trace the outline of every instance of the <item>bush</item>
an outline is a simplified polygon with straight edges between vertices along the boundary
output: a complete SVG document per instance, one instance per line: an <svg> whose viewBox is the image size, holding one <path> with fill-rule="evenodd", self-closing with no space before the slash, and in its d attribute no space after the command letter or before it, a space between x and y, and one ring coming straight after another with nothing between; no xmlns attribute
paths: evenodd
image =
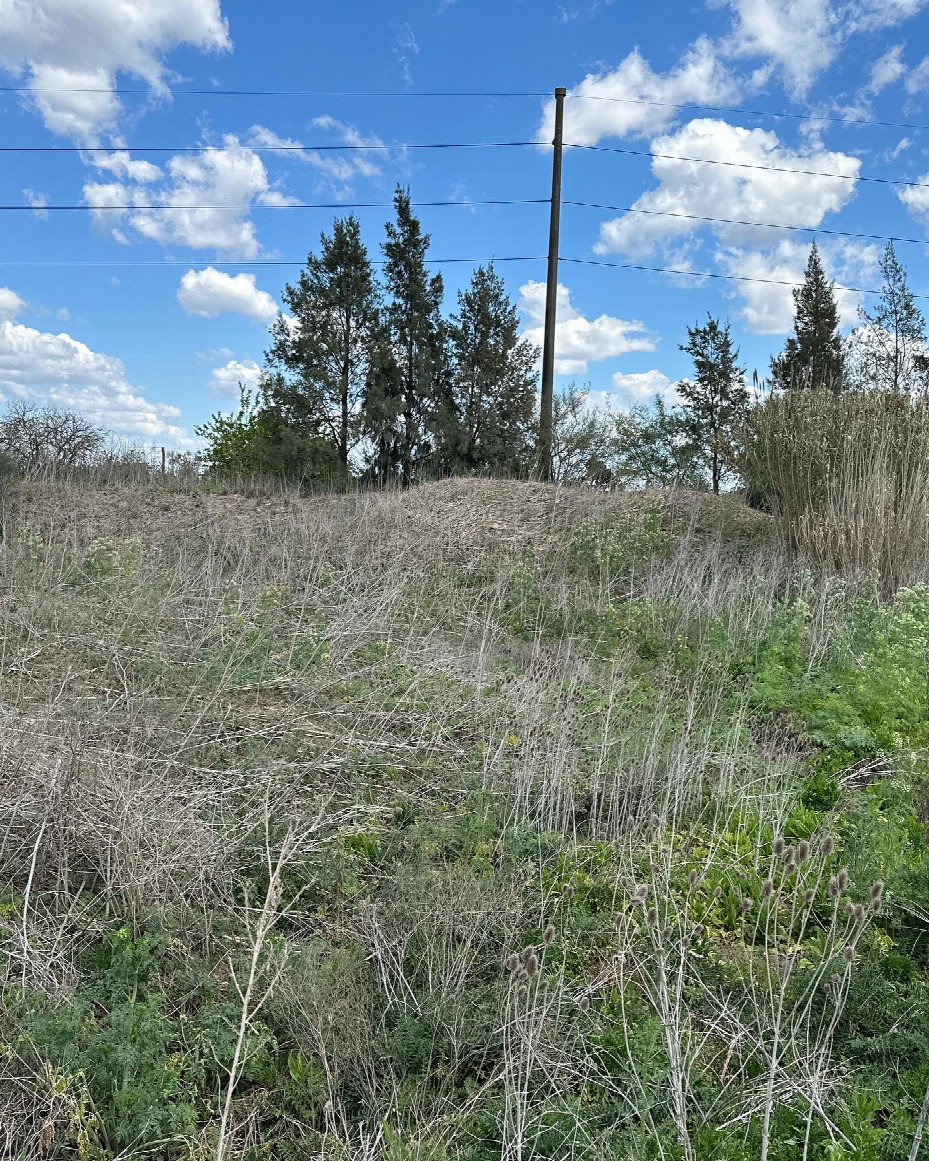
<svg viewBox="0 0 929 1161"><path fill-rule="evenodd" d="M752 501L778 516L792 545L824 565L878 573L889 590L896 589L906 576L923 575L929 541L929 399L877 392L836 394L825 391L792 391L774 394L753 410L738 435L731 457L745 481Z"/></svg>

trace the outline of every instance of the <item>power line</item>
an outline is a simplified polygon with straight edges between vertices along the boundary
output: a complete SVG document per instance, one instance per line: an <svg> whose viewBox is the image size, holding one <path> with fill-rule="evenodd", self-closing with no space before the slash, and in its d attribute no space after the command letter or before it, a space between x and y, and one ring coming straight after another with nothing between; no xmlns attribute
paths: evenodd
<svg viewBox="0 0 929 1161"><path fill-rule="evenodd" d="M583 208L670 218L709 223L804 232L856 239L929 245L929 239L849 231L820 227L809 227L798 225L723 218L680 212L652 210L635 206L620 206L598 203L591 203L565 199L562 204Z"/></svg>
<svg viewBox="0 0 929 1161"><path fill-rule="evenodd" d="M301 144L257 145L242 143L243 147L254 153L288 153L348 151L440 150L506 148L547 145L544 141L525 140L521 141L489 142L415 143L409 144L389 145L382 143L305 145ZM103 154L155 153L197 153L226 152L229 147L212 145L156 146L71 146L49 145L45 146L0 146L0 153L52 154L56 153Z"/></svg>
<svg viewBox="0 0 929 1161"><path fill-rule="evenodd" d="M0 212L23 211L42 213L49 211L108 211L112 212L153 211L207 211L250 212L258 210L296 210L367 209L393 209L394 202L348 202L340 201L323 203L292 203L274 204L252 203L247 206L225 205L142 205L63 203L42 205L10 204L0 204ZM550 198L532 198L528 199L493 199L417 201L409 203L413 208L436 207L457 207L550 205Z"/></svg>
<svg viewBox="0 0 929 1161"><path fill-rule="evenodd" d="M550 91L464 91L350 90L281 90L259 89L167 89L171 96L267 97L302 98L481 98L542 98L551 96ZM157 96L152 89L132 89L126 88L28 86L0 86L0 92L15 93L74 93Z"/></svg>
<svg viewBox="0 0 929 1161"><path fill-rule="evenodd" d="M690 110L699 110L729 113L738 115L803 120L824 121L830 123L897 128L917 131L929 129L929 125L864 118L843 117L812 113L751 109L732 106L692 103L674 103L641 98L624 98L568 93L568 99L577 99L670 108L683 111Z"/></svg>
<svg viewBox="0 0 929 1161"><path fill-rule="evenodd" d="M564 258L560 261L581 265L692 277L700 279L732 280L743 282L789 287L799 287L805 284L801 281L794 281L742 275L651 266L634 263L622 263L599 260L571 258ZM880 295L882 291L864 288L834 284L834 290L871 295ZM929 300L929 294L914 294L913 298Z"/></svg>
<svg viewBox="0 0 929 1161"><path fill-rule="evenodd" d="M332 98L462 99L475 98L551 98L551 91L525 90L504 91L429 90L421 91L397 90L291 90L259 89L177 89L168 89L172 97L196 96L201 97L261 97L321 99ZM566 99L667 108L682 111L709 111L745 116L800 120L817 120L829 123L894 128L916 131L929 130L929 125L869 118L751 108L707 103L682 103L643 98L603 96L569 91ZM0 92L30 94L42 93L91 94L153 96L153 90L145 88L26 86L0 86Z"/></svg>
<svg viewBox="0 0 929 1161"><path fill-rule="evenodd" d="M929 189L929 183L882 177L853 174L840 174L781 166L771 166L718 159L698 158L664 153L648 150L638 150L625 148L574 144L565 143L565 147L582 150L652 158L747 169L752 170L831 178L839 180L868 182L890 185Z"/></svg>

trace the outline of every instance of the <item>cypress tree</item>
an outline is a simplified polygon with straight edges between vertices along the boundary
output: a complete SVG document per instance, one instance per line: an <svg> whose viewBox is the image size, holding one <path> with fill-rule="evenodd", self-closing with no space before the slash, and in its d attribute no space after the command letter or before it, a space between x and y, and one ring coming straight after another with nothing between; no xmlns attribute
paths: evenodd
<svg viewBox="0 0 929 1161"><path fill-rule="evenodd" d="M381 245L384 256L383 278L390 297L385 312L385 321L395 364L398 370L400 395L399 430L400 473L404 485L412 484L433 454L447 407L442 395L447 389L444 372L444 329L441 313L443 282L440 274L429 275L425 262L430 240L411 210L409 190L398 186L394 198L396 221L386 226L387 240ZM371 434L376 443L379 435L372 428Z"/></svg>
<svg viewBox="0 0 929 1161"><path fill-rule="evenodd" d="M264 387L265 400L286 422L319 430L333 446L344 473L348 474L350 453L359 435L358 411L366 381L369 356L378 323L378 293L367 252L361 240L359 220L351 216L334 221L332 236L321 235L320 255L310 255L296 285L286 285L282 298L292 317L280 315L272 327L273 344L266 354L267 375Z"/></svg>
<svg viewBox="0 0 929 1161"><path fill-rule="evenodd" d="M837 392L842 389L844 374L844 354L833 282L827 279L818 248L814 240L808 258L803 285L792 290L795 307L794 334L787 340L784 351L771 362L774 383L783 389L800 388L826 388Z"/></svg>
<svg viewBox="0 0 929 1161"><path fill-rule="evenodd" d="M864 389L875 387L894 392L925 391L929 385L929 360L926 349L926 324L907 282L906 271L896 256L893 243L888 241L880 262L883 283L876 309L873 314L859 307L860 324L852 338L851 347L856 385Z"/></svg>
<svg viewBox="0 0 929 1161"><path fill-rule="evenodd" d="M527 468L533 454L538 348L518 337L519 319L517 309L507 294L503 282L492 266L475 269L469 288L458 293L458 309L448 327L453 413L446 429L449 457L454 470L515 475Z"/></svg>
<svg viewBox="0 0 929 1161"><path fill-rule="evenodd" d="M718 493L725 473L722 452L725 440L734 426L747 413L750 399L744 380L745 369L738 365L738 350L733 347L729 322L721 326L718 320L708 315L707 324L688 329L688 343L679 347L694 359L695 375L693 381L685 380L677 384L677 391L684 400L684 413L688 433L701 450L710 468L711 483L714 493Z"/></svg>

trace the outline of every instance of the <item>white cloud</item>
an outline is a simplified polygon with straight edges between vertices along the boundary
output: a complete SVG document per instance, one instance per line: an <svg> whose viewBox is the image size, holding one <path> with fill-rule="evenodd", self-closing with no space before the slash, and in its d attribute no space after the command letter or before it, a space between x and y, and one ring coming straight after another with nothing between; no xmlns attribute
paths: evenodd
<svg viewBox="0 0 929 1161"><path fill-rule="evenodd" d="M26 306L26 301L8 287L0 287L0 322L15 320Z"/></svg>
<svg viewBox="0 0 929 1161"><path fill-rule="evenodd" d="M764 80L765 72L778 71L789 92L796 97L804 97L821 73L831 65L852 35L894 27L916 15L928 0L728 0L734 16L734 28L721 49L731 55L744 57L759 56L766 58L767 66L758 80Z"/></svg>
<svg viewBox="0 0 929 1161"><path fill-rule="evenodd" d="M406 22L399 26L394 44L394 55L400 67L404 84L408 87L413 84L412 66L412 58L419 53L419 47L413 30L410 23Z"/></svg>
<svg viewBox="0 0 929 1161"><path fill-rule="evenodd" d="M559 283L558 290L555 342L555 372L559 374L585 374L589 363L621 355L631 351L653 351L656 342L642 322L627 321L604 314L593 320L586 319L570 302L570 291ZM546 287L544 282L530 281L520 287L519 308L527 320L522 335L536 345L541 346L544 326Z"/></svg>
<svg viewBox="0 0 929 1161"><path fill-rule="evenodd" d="M65 307L61 307L56 313L56 317L61 321L68 321L70 318L70 311Z"/></svg>
<svg viewBox="0 0 929 1161"><path fill-rule="evenodd" d="M695 119L674 133L655 139L653 152L672 156L653 158L652 170L660 184L637 199L633 206L648 213L628 213L602 224L596 251L600 253L619 252L639 258L699 230L705 224L695 219L660 214L705 216L806 227L817 227L827 213L841 210L854 194L860 159L820 148L800 153L782 146L773 130L741 128L716 119ZM715 223L710 228L722 240L730 244L759 243L777 236L776 231ZM724 164L706 164L674 158L713 159ZM847 177L813 176L804 170Z"/></svg>
<svg viewBox="0 0 929 1161"><path fill-rule="evenodd" d="M232 47L218 0L27 0L0 0L0 63L34 90L33 102L50 130L84 144L92 144L103 130L113 129L122 107L114 90L118 72L141 78L157 95L167 95L164 55L182 43L204 50L224 51ZM77 92L81 89L96 89L100 92Z"/></svg>
<svg viewBox="0 0 929 1161"><path fill-rule="evenodd" d="M897 195L907 208L917 219L921 219L925 229L929 232L929 172L916 179L921 184L914 186L906 187L899 189Z"/></svg>
<svg viewBox="0 0 929 1161"><path fill-rule="evenodd" d="M96 168L108 171L119 178L140 183L155 182L164 176L159 167L145 160L133 159L128 152L120 150L112 153L97 153L85 155L85 160Z"/></svg>
<svg viewBox="0 0 929 1161"><path fill-rule="evenodd" d="M679 104L716 104L735 100L739 94L736 82L720 61L711 40L701 36L688 50L675 68L666 73L655 73L636 47L612 72L588 75L580 83L569 90L565 105L564 139L572 144L592 145L607 137L650 136L664 129L679 113L671 106ZM545 105L541 123L537 131L539 139L550 140L553 134L554 99Z"/></svg>
<svg viewBox="0 0 929 1161"><path fill-rule="evenodd" d="M734 16L734 27L727 44L728 51L737 56L763 56L781 73L786 87L796 96L804 96L818 75L831 64L839 50L841 31L837 15L828 0L729 0Z"/></svg>
<svg viewBox="0 0 929 1161"><path fill-rule="evenodd" d="M266 323L272 321L277 316L277 308L273 298L265 291L257 289L254 274L240 273L234 276L211 267L198 271L190 270L182 278L177 294L178 303L189 314L213 317L225 312L242 314Z"/></svg>
<svg viewBox="0 0 929 1161"><path fill-rule="evenodd" d="M352 147L344 153L328 152L306 149L298 139L281 137L272 130L262 125L254 125L249 132L246 142L250 147L269 151L278 156L300 161L314 167L323 176L326 184L339 199L351 196L354 181L360 178L370 179L380 177L383 173L377 159L384 149L384 142L375 135L366 136L353 125L340 121L329 115L321 115L312 121L312 127L336 134L341 144Z"/></svg>
<svg viewBox="0 0 929 1161"><path fill-rule="evenodd" d="M78 411L99 425L118 434L177 448L192 448L195 442L179 424L180 412L176 407L152 402L127 381L124 365L120 359L96 352L67 334L42 332L18 323L9 317L0 322L0 396L3 400L24 399ZM23 305L18 296L7 290L0 292L0 311L5 297L11 296L6 309L15 313Z"/></svg>
<svg viewBox="0 0 929 1161"><path fill-rule="evenodd" d="M207 148L197 154L175 154L166 165L167 175L163 184L89 183L84 186L84 199L93 210L92 218L98 227L111 229L118 241L127 241L122 226L128 226L142 237L165 244L179 244L195 249L213 249L221 253L246 259L255 257L260 252L254 224L247 216L254 203L270 204L273 192L263 163L258 155L230 134L223 138L223 147ZM130 210L110 210L107 206L130 206ZM150 206L171 208L146 209Z"/></svg>
<svg viewBox="0 0 929 1161"><path fill-rule="evenodd" d="M253 392L259 385L263 369L253 360L231 360L223 366L215 368L212 372L210 380L210 388L213 395L238 398L241 384L248 390Z"/></svg>
<svg viewBox="0 0 929 1161"><path fill-rule="evenodd" d="M33 209L35 217L44 220L49 217L47 209L48 199L48 194L39 193L29 188L24 188L22 192L25 199Z"/></svg>
<svg viewBox="0 0 929 1161"><path fill-rule="evenodd" d="M906 72L906 67L900 58L904 45L898 44L890 48L872 64L868 82L866 86L866 92L875 95L900 79Z"/></svg>
<svg viewBox="0 0 929 1161"><path fill-rule="evenodd" d="M731 291L742 298L743 304L740 314L748 329L757 334L786 334L792 329L794 309L792 289L803 281L804 271L809 254L809 244L784 239L775 247L765 252L733 248L717 254L718 263L728 275L757 281L733 281ZM873 285L879 254L878 246L849 241L842 243L825 242L820 246L821 256L828 275L842 285L867 288ZM836 295L841 323L846 326L854 325L861 296L853 291L837 290Z"/></svg>
<svg viewBox="0 0 929 1161"><path fill-rule="evenodd" d="M630 373L614 372L612 379L613 392L617 394L623 407L650 403L657 395L669 404L680 401L673 382L660 370L652 369L645 372Z"/></svg>

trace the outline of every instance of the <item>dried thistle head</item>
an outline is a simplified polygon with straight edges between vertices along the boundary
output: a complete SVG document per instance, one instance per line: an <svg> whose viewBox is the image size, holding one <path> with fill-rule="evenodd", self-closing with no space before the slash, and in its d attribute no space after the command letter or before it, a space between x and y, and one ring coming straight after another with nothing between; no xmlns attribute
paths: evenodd
<svg viewBox="0 0 929 1161"><path fill-rule="evenodd" d="M524 964L528 963L529 959L534 955L534 949L531 945L527 945L521 952L521 959Z"/></svg>
<svg viewBox="0 0 929 1161"><path fill-rule="evenodd" d="M808 841L802 838L797 845L796 852L797 861L801 863L805 862L810 856L810 845Z"/></svg>
<svg viewBox="0 0 929 1161"><path fill-rule="evenodd" d="M884 885L882 881L878 880L872 885L870 893L872 899L878 900L882 897L884 889Z"/></svg>
<svg viewBox="0 0 929 1161"><path fill-rule="evenodd" d="M838 872L837 879L840 891L844 891L848 887L849 881L849 877L847 868L843 868Z"/></svg>
<svg viewBox="0 0 929 1161"><path fill-rule="evenodd" d="M878 897L871 899L869 907L870 911L875 914L879 913L882 909L882 899Z"/></svg>
<svg viewBox="0 0 929 1161"><path fill-rule="evenodd" d="M555 927L550 923L545 929L543 933L543 942L547 947L553 942L556 934Z"/></svg>
<svg viewBox="0 0 929 1161"><path fill-rule="evenodd" d="M832 835L827 835L821 840L819 848L821 855L828 857L834 849L834 839Z"/></svg>
<svg viewBox="0 0 929 1161"><path fill-rule="evenodd" d="M865 907L859 903L853 907L853 914L856 921L861 922L865 916Z"/></svg>
<svg viewBox="0 0 929 1161"><path fill-rule="evenodd" d="M539 966L539 961L536 955L533 953L526 962L525 970L530 977L534 976L537 974Z"/></svg>
<svg viewBox="0 0 929 1161"><path fill-rule="evenodd" d="M773 852L776 857L780 857L783 853L785 848L785 840L781 837L775 837L773 844Z"/></svg>
<svg viewBox="0 0 929 1161"><path fill-rule="evenodd" d="M512 952L506 961L506 967L510 972L514 972L518 969L520 961L518 955Z"/></svg>
<svg viewBox="0 0 929 1161"><path fill-rule="evenodd" d="M761 898L766 899L770 898L773 892L774 886L772 879L767 879L762 883L761 892Z"/></svg>
<svg viewBox="0 0 929 1161"><path fill-rule="evenodd" d="M782 860L785 866L789 867L793 865L796 855L795 848L791 845L784 848L782 855Z"/></svg>
<svg viewBox="0 0 929 1161"><path fill-rule="evenodd" d="M658 919L658 913L656 908L653 906L646 911L646 921L649 926L653 928L657 927Z"/></svg>

